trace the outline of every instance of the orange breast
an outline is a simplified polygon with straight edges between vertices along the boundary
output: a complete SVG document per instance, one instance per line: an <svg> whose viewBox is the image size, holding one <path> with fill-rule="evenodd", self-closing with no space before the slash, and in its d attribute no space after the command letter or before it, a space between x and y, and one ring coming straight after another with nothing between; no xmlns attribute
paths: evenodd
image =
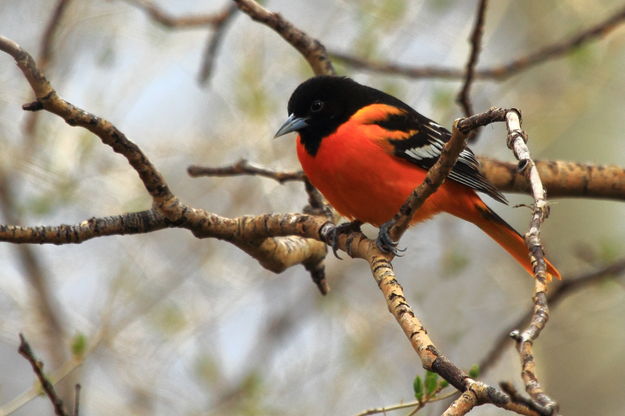
<svg viewBox="0 0 625 416"><path fill-rule="evenodd" d="M337 211L349 219L356 219L379 226L393 217L414 188L422 182L426 174L425 170L390 154L390 144L380 139L388 136L389 132L376 125L347 122L334 133L323 140L316 155L312 157L305 149L298 136L297 150L298 156L303 169L313 185L318 188ZM443 186L423 205L412 222L424 220L445 209L443 205L449 201L449 187Z"/></svg>

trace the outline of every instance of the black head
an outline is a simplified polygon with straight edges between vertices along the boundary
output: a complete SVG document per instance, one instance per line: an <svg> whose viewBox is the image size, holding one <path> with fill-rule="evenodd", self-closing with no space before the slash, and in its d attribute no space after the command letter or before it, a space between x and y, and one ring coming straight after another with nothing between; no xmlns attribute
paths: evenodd
<svg viewBox="0 0 625 416"><path fill-rule="evenodd" d="M289 117L276 134L277 137L296 130L300 135L300 139L309 153L315 155L323 138L333 132L343 123L362 107L375 103L386 103L406 107L408 106L391 96L380 91L360 84L347 77L327 76L316 76L299 85L289 99L288 108Z"/></svg>

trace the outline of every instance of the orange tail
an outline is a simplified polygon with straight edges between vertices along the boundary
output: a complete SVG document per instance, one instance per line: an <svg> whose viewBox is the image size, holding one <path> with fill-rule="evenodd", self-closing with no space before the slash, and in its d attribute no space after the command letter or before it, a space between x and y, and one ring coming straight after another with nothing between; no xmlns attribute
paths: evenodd
<svg viewBox="0 0 625 416"><path fill-rule="evenodd" d="M452 214L475 224L485 232L510 254L514 257L517 261L529 274L533 276L533 271L526 245L523 237L493 211L475 194L472 199L473 204L465 204L462 212L452 212ZM547 270L547 277L549 281L553 276L561 280L561 274L549 260L545 259ZM473 208L469 210L469 205Z"/></svg>

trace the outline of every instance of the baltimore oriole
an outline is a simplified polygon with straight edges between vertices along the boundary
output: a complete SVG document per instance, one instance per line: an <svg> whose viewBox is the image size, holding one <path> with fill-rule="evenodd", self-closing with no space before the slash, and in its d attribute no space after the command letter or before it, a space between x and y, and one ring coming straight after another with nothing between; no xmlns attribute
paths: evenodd
<svg viewBox="0 0 625 416"><path fill-rule="evenodd" d="M289 117L278 131L276 137L295 131L299 133L297 143L297 154L303 170L310 181L340 214L358 224L364 222L380 227L394 216L413 189L423 181L427 171L437 160L445 143L452 136L448 130L419 113L400 100L379 90L362 85L346 77L318 76L306 81L297 87L288 102ZM506 199L478 170L478 162L470 148L464 148L447 179L424 203L411 220L411 224L425 220L440 212L446 212L477 225L507 251L532 275L532 267L523 237L494 212L481 200L476 191L482 192L503 203L507 203ZM547 272L560 279L560 272L547 260Z"/></svg>

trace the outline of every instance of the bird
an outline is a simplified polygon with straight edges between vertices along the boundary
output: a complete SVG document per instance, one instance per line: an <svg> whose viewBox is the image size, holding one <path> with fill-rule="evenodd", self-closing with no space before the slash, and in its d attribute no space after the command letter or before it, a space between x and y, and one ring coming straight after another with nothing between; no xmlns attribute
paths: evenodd
<svg viewBox="0 0 625 416"><path fill-rule="evenodd" d="M381 229L377 241L379 247L385 251L392 251L384 225L393 218L412 191L425 179L428 170L438 159L445 144L451 137L450 131L421 114L399 99L382 91L359 83L348 77L328 75L319 75L306 80L295 89L288 102L288 117L274 136L279 137L291 132L297 132L297 155L306 177L324 196L337 212L350 221L337 227L344 232L366 222ZM479 172L479 163L471 149L465 147L442 185L422 204L410 221L411 225L427 220L438 213L445 212L476 225L499 244L533 277L533 269L523 237L483 202L477 192L484 193L500 203L508 204L505 196ZM561 273L546 259L547 278L561 278Z"/></svg>

